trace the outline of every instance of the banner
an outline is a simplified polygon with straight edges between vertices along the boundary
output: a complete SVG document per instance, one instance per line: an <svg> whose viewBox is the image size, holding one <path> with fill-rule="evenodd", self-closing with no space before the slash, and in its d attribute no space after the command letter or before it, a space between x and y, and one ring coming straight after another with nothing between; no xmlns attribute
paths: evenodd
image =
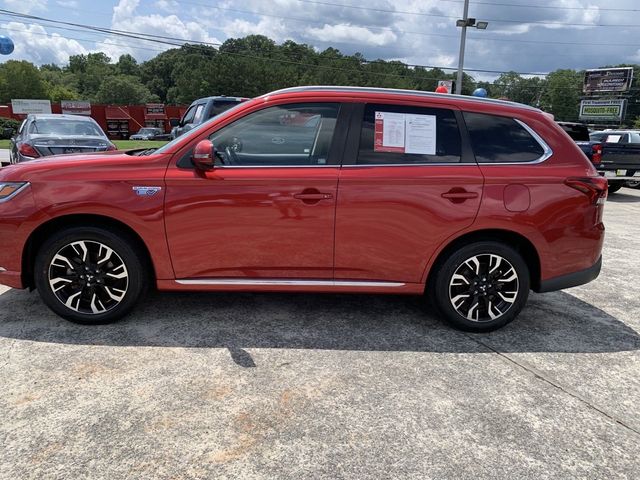
<svg viewBox="0 0 640 480"><path fill-rule="evenodd" d="M63 114L70 114L90 116L91 114L91 106L90 102L86 101L80 101L63 100L61 103L61 109Z"/></svg>
<svg viewBox="0 0 640 480"><path fill-rule="evenodd" d="M580 112L579 116L580 120L620 121L624 118L627 100L625 99L619 99L615 100L582 100L580 106Z"/></svg>
<svg viewBox="0 0 640 480"><path fill-rule="evenodd" d="M633 67L624 67L620 68L596 69L585 71L583 91L590 94L605 92L625 92L630 89L633 78Z"/></svg>
<svg viewBox="0 0 640 480"><path fill-rule="evenodd" d="M51 104L49 100L27 99L12 99L11 101L12 107L13 114L51 114Z"/></svg>

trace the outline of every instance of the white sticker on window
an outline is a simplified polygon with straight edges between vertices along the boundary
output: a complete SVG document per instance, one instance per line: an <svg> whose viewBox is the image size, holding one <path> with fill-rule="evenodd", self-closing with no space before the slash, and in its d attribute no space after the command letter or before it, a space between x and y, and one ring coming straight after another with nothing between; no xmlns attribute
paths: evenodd
<svg viewBox="0 0 640 480"><path fill-rule="evenodd" d="M436 155L436 116L432 115L405 114L405 120L406 140L405 153L412 154L417 154Z"/></svg>
<svg viewBox="0 0 640 480"><path fill-rule="evenodd" d="M620 140L622 136L620 135L608 135L606 138L605 143L618 143Z"/></svg>
<svg viewBox="0 0 640 480"><path fill-rule="evenodd" d="M374 152L390 152L414 154L436 155L436 116L430 115L407 114L387 112L375 112L374 145Z"/></svg>

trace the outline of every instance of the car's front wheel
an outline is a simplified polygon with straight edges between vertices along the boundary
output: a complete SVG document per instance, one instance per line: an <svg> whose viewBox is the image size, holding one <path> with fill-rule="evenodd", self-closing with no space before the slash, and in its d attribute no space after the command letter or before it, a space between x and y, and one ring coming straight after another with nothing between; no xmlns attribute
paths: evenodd
<svg viewBox="0 0 640 480"><path fill-rule="evenodd" d="M482 241L466 245L454 252L436 267L434 280L430 285L432 291L430 296L439 311L452 326L468 331L483 332L494 330L507 324L516 318L527 301L530 285L529 270L521 255L514 249L504 244L494 241Z"/></svg>
<svg viewBox="0 0 640 480"><path fill-rule="evenodd" d="M72 227L54 234L46 240L37 253L34 268L34 278L35 284L44 302L56 313L66 319L77 323L90 324L102 324L116 321L125 315L132 309L148 285L143 257L133 241L124 232L111 231L98 227Z"/></svg>

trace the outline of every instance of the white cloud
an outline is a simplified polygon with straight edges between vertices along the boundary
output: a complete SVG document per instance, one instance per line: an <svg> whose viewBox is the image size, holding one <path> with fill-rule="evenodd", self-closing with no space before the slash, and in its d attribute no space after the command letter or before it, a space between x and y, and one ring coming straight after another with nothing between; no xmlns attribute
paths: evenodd
<svg viewBox="0 0 640 480"><path fill-rule="evenodd" d="M37 64L53 63L61 65L68 63L69 55L84 54L88 51L78 41L65 38L57 33L48 33L42 26L33 24L28 25L23 23L15 22L3 23L1 27L9 31L15 45L15 49L10 58L24 59Z"/></svg>
<svg viewBox="0 0 640 480"><path fill-rule="evenodd" d="M159 0L155 2L155 7L166 12L173 13L177 13L181 7L176 0Z"/></svg>
<svg viewBox="0 0 640 480"><path fill-rule="evenodd" d="M22 13L31 13L35 11L39 11L46 10L47 0L4 0L4 3L7 9L8 9Z"/></svg>
<svg viewBox="0 0 640 480"><path fill-rule="evenodd" d="M56 0L56 4L62 7L67 8L77 8L79 5L77 0Z"/></svg>
<svg viewBox="0 0 640 480"><path fill-rule="evenodd" d="M192 21L184 21L175 14L163 15L156 13L144 15L136 11L141 0L120 0L118 4L114 7L111 28L119 30L142 33L216 44L221 42L216 38L211 36L201 23ZM172 48L174 46L153 42L118 38L114 37L99 44L100 48L114 60L124 53L128 53L140 60L144 60L153 56L160 50ZM171 42L180 43L180 40L170 40ZM129 46L113 45L127 43Z"/></svg>
<svg viewBox="0 0 640 480"><path fill-rule="evenodd" d="M378 33L375 33L364 27L346 24L340 24L338 25L325 25L321 28L312 28L308 30L309 35L313 38L327 42L333 41L338 42L358 41L364 44L379 46L387 45L396 41L397 37L395 33L389 30L384 30Z"/></svg>

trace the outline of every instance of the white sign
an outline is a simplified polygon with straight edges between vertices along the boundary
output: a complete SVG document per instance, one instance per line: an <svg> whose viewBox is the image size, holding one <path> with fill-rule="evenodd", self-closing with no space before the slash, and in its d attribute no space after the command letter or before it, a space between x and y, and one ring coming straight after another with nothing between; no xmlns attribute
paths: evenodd
<svg viewBox="0 0 640 480"><path fill-rule="evenodd" d="M374 145L374 152L391 152L413 154L436 155L436 117L432 115L407 114L386 112L375 112Z"/></svg>
<svg viewBox="0 0 640 480"><path fill-rule="evenodd" d="M412 154L417 154L436 155L436 117L432 115L405 114L406 132L406 138L405 153Z"/></svg>
<svg viewBox="0 0 640 480"><path fill-rule="evenodd" d="M61 100L61 109L63 114L69 114L82 115L91 116L91 106L90 102L86 101L77 101Z"/></svg>
<svg viewBox="0 0 640 480"><path fill-rule="evenodd" d="M51 105L50 100L26 99L11 99L12 106L12 110L14 114L51 114Z"/></svg>
<svg viewBox="0 0 640 480"><path fill-rule="evenodd" d="M610 100L582 100L580 106L579 119L584 120L621 121L625 115L627 100L625 99L612 99Z"/></svg>

